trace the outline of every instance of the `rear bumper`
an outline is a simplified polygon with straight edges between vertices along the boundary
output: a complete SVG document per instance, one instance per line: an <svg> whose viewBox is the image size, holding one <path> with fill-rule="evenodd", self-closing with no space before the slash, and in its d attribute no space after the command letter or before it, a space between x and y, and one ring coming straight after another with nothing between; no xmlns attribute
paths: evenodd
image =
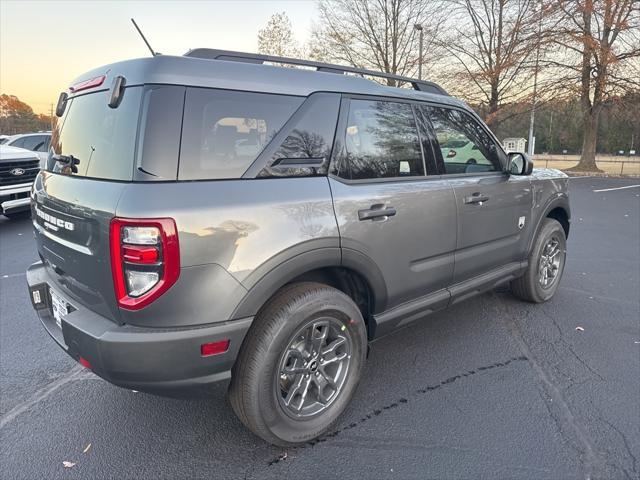
<svg viewBox="0 0 640 480"><path fill-rule="evenodd" d="M31 300L46 331L77 362L81 357L90 363L92 371L109 382L122 387L152 393L174 396L199 396L208 393L210 384L230 378L232 368L245 335L254 317L190 328L160 329L144 328L117 324L80 305L65 298L75 309L62 319L60 328L56 323L51 310L49 290L51 283L43 263L39 262L28 268L27 277ZM229 348L225 353L207 357L201 357L200 346L205 343L218 341L229 339ZM34 302L34 296L41 298L39 303ZM59 295L65 296L63 291L56 290Z"/></svg>
<svg viewBox="0 0 640 480"><path fill-rule="evenodd" d="M0 214L8 213L9 214L27 210L30 208L30 197L31 183L30 183L0 187Z"/></svg>

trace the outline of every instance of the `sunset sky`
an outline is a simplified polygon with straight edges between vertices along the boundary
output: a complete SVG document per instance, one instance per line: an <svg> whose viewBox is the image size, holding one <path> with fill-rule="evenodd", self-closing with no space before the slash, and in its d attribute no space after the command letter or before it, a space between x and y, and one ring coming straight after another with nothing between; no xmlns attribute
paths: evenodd
<svg viewBox="0 0 640 480"><path fill-rule="evenodd" d="M48 113L51 104L76 76L90 69L119 60L148 56L149 52L129 20L134 17L154 49L164 54L181 55L191 48L206 47L253 52L257 51L257 33L266 23L273 13L285 11L291 20L297 40L303 42L308 38L317 10L313 0L273 1L269 0L239 1L36 1L0 0L0 93L15 95L33 107L37 113Z"/></svg>

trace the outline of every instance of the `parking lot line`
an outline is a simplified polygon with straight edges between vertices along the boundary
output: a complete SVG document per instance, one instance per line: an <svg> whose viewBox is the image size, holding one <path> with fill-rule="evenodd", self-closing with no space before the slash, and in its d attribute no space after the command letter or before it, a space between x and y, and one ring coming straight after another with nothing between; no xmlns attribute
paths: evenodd
<svg viewBox="0 0 640 480"><path fill-rule="evenodd" d="M637 188L640 187L640 184L635 184L637 185L630 185L619 187L610 188L604 189L593 190L593 192L604 192L618 190L633 188Z"/></svg>

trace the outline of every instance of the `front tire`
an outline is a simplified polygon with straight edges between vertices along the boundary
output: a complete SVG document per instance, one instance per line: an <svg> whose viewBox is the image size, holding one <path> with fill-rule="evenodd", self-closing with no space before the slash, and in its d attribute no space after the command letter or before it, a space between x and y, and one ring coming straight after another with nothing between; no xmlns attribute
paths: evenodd
<svg viewBox="0 0 640 480"><path fill-rule="evenodd" d="M534 303L541 303L550 300L557 290L563 273L566 259L566 237L564 229L558 221L546 217L541 225L528 259L528 267L523 276L511 282L512 291L517 298Z"/></svg>
<svg viewBox="0 0 640 480"><path fill-rule="evenodd" d="M319 436L333 426L352 398L362 373L365 361L367 340L365 325L360 311L351 298L338 290L321 284L305 282L284 287L259 313L247 334L232 372L229 396L232 407L243 424L260 437L270 443L282 446L301 444Z"/></svg>

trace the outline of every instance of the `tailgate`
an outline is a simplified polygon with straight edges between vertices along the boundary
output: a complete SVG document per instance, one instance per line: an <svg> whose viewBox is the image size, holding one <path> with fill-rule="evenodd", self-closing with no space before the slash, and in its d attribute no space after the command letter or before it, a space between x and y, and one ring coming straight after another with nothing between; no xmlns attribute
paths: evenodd
<svg viewBox="0 0 640 480"><path fill-rule="evenodd" d="M109 237L109 226L125 184L117 182L54 174L42 170L34 184L32 203L32 216L39 255L45 264L52 282L51 286L75 301L102 315L119 322L119 315L114 290L110 264Z"/></svg>

